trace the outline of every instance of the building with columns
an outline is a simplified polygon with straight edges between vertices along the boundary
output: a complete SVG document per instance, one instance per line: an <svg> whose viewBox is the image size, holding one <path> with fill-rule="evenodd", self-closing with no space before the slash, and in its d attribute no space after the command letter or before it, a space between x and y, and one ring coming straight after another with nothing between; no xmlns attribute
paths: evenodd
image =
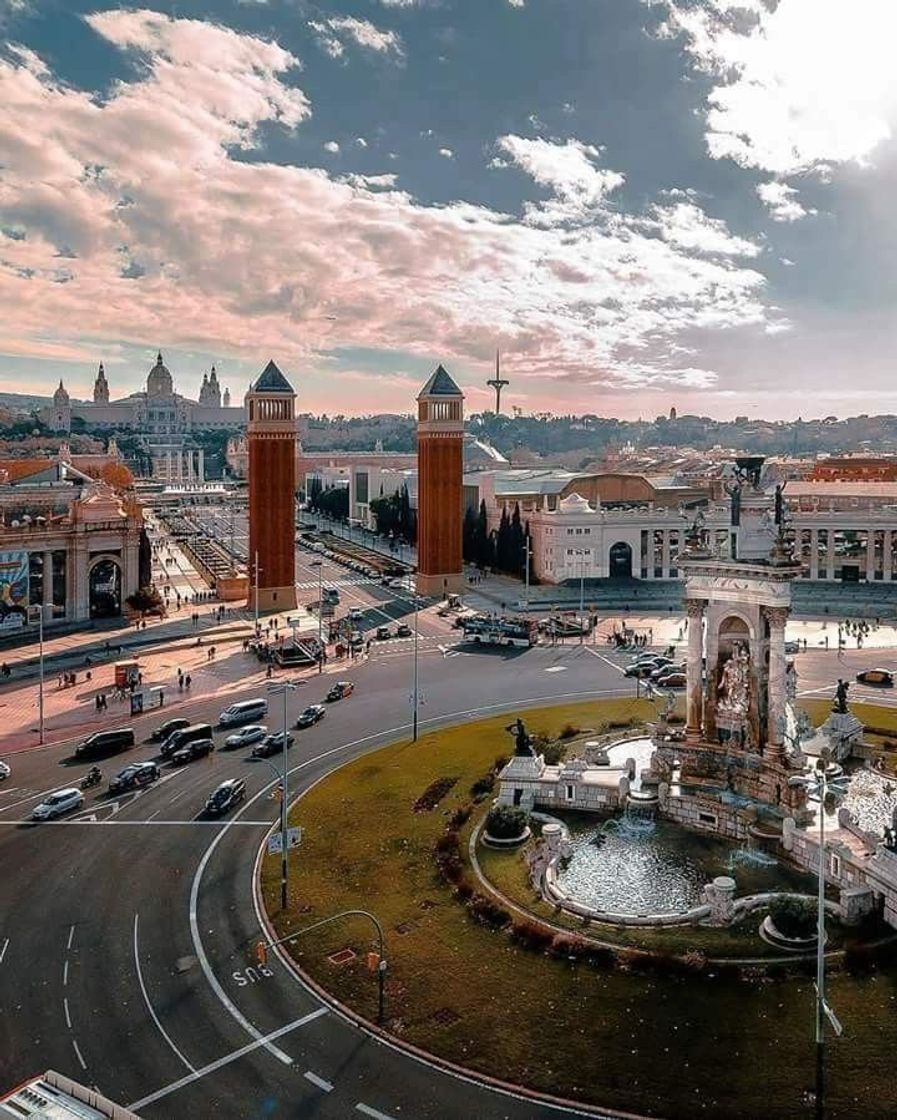
<svg viewBox="0 0 897 1120"><path fill-rule="evenodd" d="M292 610L296 605L295 568L295 498L296 488L295 447L296 439L295 392L272 359L246 395L246 410L249 456L249 535L248 560L250 577L248 607L266 611Z"/></svg>
<svg viewBox="0 0 897 1120"><path fill-rule="evenodd" d="M443 595L461 590L463 580L462 539L463 503L463 446L464 438L463 393L440 364L418 394L418 423L417 550L418 564L416 582L418 593L426 595Z"/></svg>

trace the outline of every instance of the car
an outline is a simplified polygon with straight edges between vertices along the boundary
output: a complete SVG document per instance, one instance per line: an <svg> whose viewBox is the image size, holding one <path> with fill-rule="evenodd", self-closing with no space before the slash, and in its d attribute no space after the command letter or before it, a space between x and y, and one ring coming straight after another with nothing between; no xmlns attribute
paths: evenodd
<svg viewBox="0 0 897 1120"><path fill-rule="evenodd" d="M882 687L892 687L894 683L893 675L890 671L880 668L862 671L856 675L857 682Z"/></svg>
<svg viewBox="0 0 897 1120"><path fill-rule="evenodd" d="M32 810L31 818L36 821L49 820L82 806L84 801L81 791L76 788L66 788L54 792Z"/></svg>
<svg viewBox="0 0 897 1120"><path fill-rule="evenodd" d="M126 727L96 732L89 736L75 748L75 757L88 757L92 755L99 755L115 753L135 746L135 733L133 727Z"/></svg>
<svg viewBox="0 0 897 1120"><path fill-rule="evenodd" d="M399 625L396 632L396 636L399 638L407 638L412 636L413 632L411 628L408 624L403 623Z"/></svg>
<svg viewBox="0 0 897 1120"><path fill-rule="evenodd" d="M11 768L6 762L0 761L0 780L3 780L7 778L11 775Z"/></svg>
<svg viewBox="0 0 897 1120"><path fill-rule="evenodd" d="M160 775L160 770L157 764L151 761L144 761L130 764L113 777L109 784L109 792L114 793L122 792L137 788L141 788L159 779Z"/></svg>
<svg viewBox="0 0 897 1120"><path fill-rule="evenodd" d="M393 636L392 632L388 626L379 626L376 631L376 639L382 641L391 639Z"/></svg>
<svg viewBox="0 0 897 1120"><path fill-rule="evenodd" d="M388 585L387 586L392 589L401 590L407 589L407 583L405 578L397 577L389 580Z"/></svg>
<svg viewBox="0 0 897 1120"><path fill-rule="evenodd" d="M648 678L657 666L652 663L636 663L626 667L624 673L624 677Z"/></svg>
<svg viewBox="0 0 897 1120"><path fill-rule="evenodd" d="M268 729L266 725L255 724L242 727L240 730L226 737L224 746L231 748L237 748L253 744L264 738L268 733Z"/></svg>
<svg viewBox="0 0 897 1120"><path fill-rule="evenodd" d="M363 619L364 613L360 608L354 607L349 610L348 615L349 620L353 622L357 622Z"/></svg>
<svg viewBox="0 0 897 1120"><path fill-rule="evenodd" d="M784 652L787 654L795 654L800 652L801 646L799 641L795 640L787 640L784 644Z"/></svg>
<svg viewBox="0 0 897 1120"><path fill-rule="evenodd" d="M159 754L161 758L166 759L172 756L176 751L185 746L191 741L208 739L212 738L212 728L208 723L190 725L179 730L173 731L160 747Z"/></svg>
<svg viewBox="0 0 897 1120"><path fill-rule="evenodd" d="M250 757L259 758L265 758L283 751L283 731L267 735L261 742L254 746ZM294 737L288 734L286 740L286 746L289 750L294 743Z"/></svg>
<svg viewBox="0 0 897 1120"><path fill-rule="evenodd" d="M295 725L298 728L304 728L312 726L325 717L326 710L322 704L315 704L307 707L300 714L297 718Z"/></svg>
<svg viewBox="0 0 897 1120"><path fill-rule="evenodd" d="M685 672L685 667L684 663L677 666L671 663L666 663L650 671L650 679L655 680L672 672Z"/></svg>
<svg viewBox="0 0 897 1120"><path fill-rule="evenodd" d="M220 713L218 722L223 726L243 724L252 722L267 714L268 702L266 698L260 697L252 699L236 702Z"/></svg>
<svg viewBox="0 0 897 1120"><path fill-rule="evenodd" d="M171 756L172 763L176 765L186 764L198 758L210 755L215 749L214 741L210 738L192 740L175 751Z"/></svg>
<svg viewBox="0 0 897 1120"><path fill-rule="evenodd" d="M237 778L231 778L221 783L208 797L205 808L207 813L214 815L219 815L227 811L244 799L245 795L245 783L243 779Z"/></svg>
<svg viewBox="0 0 897 1120"><path fill-rule="evenodd" d="M349 681L338 681L329 690L325 698L326 701L331 702L338 701L352 694L354 690L354 683Z"/></svg>
<svg viewBox="0 0 897 1120"><path fill-rule="evenodd" d="M662 688L682 688L686 686L687 680L685 673L677 670L666 674L657 679L656 684Z"/></svg>
<svg viewBox="0 0 897 1120"><path fill-rule="evenodd" d="M183 717L179 717L170 719L155 729L150 736L151 741L158 742L166 740L174 731L183 729L190 725L190 720Z"/></svg>

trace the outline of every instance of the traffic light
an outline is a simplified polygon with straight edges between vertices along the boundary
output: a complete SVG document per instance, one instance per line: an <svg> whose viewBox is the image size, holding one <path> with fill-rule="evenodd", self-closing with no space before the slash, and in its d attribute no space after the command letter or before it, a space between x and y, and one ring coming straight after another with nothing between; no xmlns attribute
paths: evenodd
<svg viewBox="0 0 897 1120"><path fill-rule="evenodd" d="M263 965L267 965L268 953L268 947L265 941L261 940L256 944L255 951L255 956L258 964Z"/></svg>

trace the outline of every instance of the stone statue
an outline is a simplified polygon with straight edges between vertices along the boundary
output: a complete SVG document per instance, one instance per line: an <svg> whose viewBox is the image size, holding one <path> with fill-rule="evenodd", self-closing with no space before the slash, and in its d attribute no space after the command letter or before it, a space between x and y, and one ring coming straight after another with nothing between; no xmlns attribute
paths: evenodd
<svg viewBox="0 0 897 1120"><path fill-rule="evenodd" d="M733 527L740 526L742 484L739 477L736 476L736 481L730 484L726 483L724 486L725 492L730 496L730 522Z"/></svg>
<svg viewBox="0 0 897 1120"><path fill-rule="evenodd" d="M512 724L507 726L505 730L515 738L515 756L522 757L533 757L534 755L531 736L527 733L523 720L519 717Z"/></svg>
<svg viewBox="0 0 897 1120"><path fill-rule="evenodd" d="M706 527L703 511L698 510L693 521L686 531L686 551L699 552L706 551L710 534Z"/></svg>
<svg viewBox="0 0 897 1120"><path fill-rule="evenodd" d="M717 688L718 699L716 711L716 722L721 743L725 732L737 739L744 745L747 728L747 721L750 703L750 662L747 650L739 643L723 666Z"/></svg>
<svg viewBox="0 0 897 1120"><path fill-rule="evenodd" d="M847 698L849 685L846 681L839 679L837 685L832 707L832 711L838 714L848 714L848 702Z"/></svg>
<svg viewBox="0 0 897 1120"><path fill-rule="evenodd" d="M776 484L775 493L775 522L778 526L783 527L785 522L785 511L783 494L785 483Z"/></svg>
<svg viewBox="0 0 897 1120"><path fill-rule="evenodd" d="M796 702L797 692L797 675L795 665L792 659L786 663L785 682L785 689L786 701L792 705Z"/></svg>

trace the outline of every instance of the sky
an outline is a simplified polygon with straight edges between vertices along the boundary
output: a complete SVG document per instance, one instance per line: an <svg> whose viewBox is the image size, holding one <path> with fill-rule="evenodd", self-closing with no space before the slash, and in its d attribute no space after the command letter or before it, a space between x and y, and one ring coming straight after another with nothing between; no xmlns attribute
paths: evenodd
<svg viewBox="0 0 897 1120"><path fill-rule="evenodd" d="M192 0L138 7L73 0L0 0L0 390L50 393L61 377L73 397L89 398L97 365L103 360L113 398L140 389L160 348L179 391L193 398L211 363L236 401L272 356L293 381L302 410L342 415L411 410L415 394L439 361L457 378L472 412L489 407L496 348L501 354L505 409L652 418L668 411L778 419L897 411L897 210L894 206L897 4L888 0Z"/></svg>

